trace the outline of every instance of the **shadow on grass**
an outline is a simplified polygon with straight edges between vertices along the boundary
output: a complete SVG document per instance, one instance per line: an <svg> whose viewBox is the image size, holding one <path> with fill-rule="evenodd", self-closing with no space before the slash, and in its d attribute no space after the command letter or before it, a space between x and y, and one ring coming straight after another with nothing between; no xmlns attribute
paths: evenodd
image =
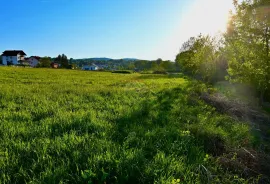
<svg viewBox="0 0 270 184"><path fill-rule="evenodd" d="M205 154L203 150L196 142L196 138L191 135L187 132L181 130L181 124L179 124L171 118L173 106L176 99L179 99L179 94L184 93L183 89L179 88L159 92L153 100L146 100L136 106L133 110L128 112L123 116L115 120L114 129L112 135L112 140L121 145L124 152L128 152L131 150L140 150L141 154L139 160L129 160L132 162L127 162L121 166L125 174L129 176L124 182L131 183L154 183L156 176L166 175L168 177L183 178L185 174L182 169L180 172L181 165L185 165L186 169L196 170L195 169L194 165L201 163ZM161 154L167 156L160 158L162 163L157 163L156 157ZM172 165L174 160L178 162L175 169ZM170 162L166 164L165 162Z"/></svg>
<svg viewBox="0 0 270 184"><path fill-rule="evenodd" d="M112 139L119 144L123 145L125 150L132 149L139 149L143 150L143 154L144 162L153 162L156 155L161 152L168 156L174 155L175 159L180 157L185 166L194 172L197 168L193 166L203 164L203 160L206 153L211 154L213 157L223 159L225 158L224 154L232 155L231 149L227 141L221 134L209 132L205 129L196 127L198 121L196 112L200 114L203 110L199 103L196 104L196 97L192 96L180 88L174 88L176 89L162 91L157 94L155 100L147 100L138 105L137 109L116 120L115 125L115 130ZM222 167L233 174L238 174L242 177L249 179L252 177L257 177L262 174L262 182L269 181L269 173L266 171L270 164L264 164L265 161L269 159L267 155L264 155L268 158L263 158L259 157L255 159L250 159L251 157L246 154L241 154L235 164L242 163L235 167L227 163L217 162L221 164L215 167ZM138 171L130 170L125 171L131 176L133 172L140 174L141 178L153 178L153 175L148 176L139 172L147 169L146 165L137 166ZM176 177L183 178L183 172L174 171ZM139 182L137 175L132 176L129 181ZM206 182L206 174L197 178L202 182ZM145 180L142 182L154 182L151 180ZM217 177L224 177L219 172ZM237 154L241 150L235 150ZM193 125L190 126L190 119ZM214 128L219 125L213 125ZM154 173L158 175L162 173ZM151 78L152 76L145 75ZM153 166L153 169L158 166Z"/></svg>
<svg viewBox="0 0 270 184"><path fill-rule="evenodd" d="M179 73L179 74L177 73L175 74L143 74L138 77L140 79L161 79L176 78L185 78L185 76L183 74Z"/></svg>
<svg viewBox="0 0 270 184"><path fill-rule="evenodd" d="M112 129L108 130L104 126L92 121L92 116L74 117L73 121L65 122L56 122L49 127L51 139L54 144L48 144L46 149L48 158L40 158L41 161L34 167L34 160L38 160L37 153L26 150L22 147L16 148L20 154L18 162L25 170L33 166L35 170L29 176L34 177L33 173L39 173L46 169L46 164L53 170L58 171L58 175L48 174L47 184L53 181L58 183L64 178L73 183L85 183L89 182L98 183L151 183L158 182L162 183L163 179L170 183L172 178L181 178L184 182L189 183L196 181L203 183L208 183L208 174L202 173L198 170L198 166L207 164L205 158L206 152L216 158L224 158L219 163L213 162L215 168L221 165L234 176L234 173L245 173L246 167L249 163L241 162L241 165L234 167L235 162L231 162L232 158L225 159L222 155L227 153L224 137L218 134L214 134L199 126L200 121L197 115L207 113L203 104L199 102L197 97L191 95L190 91L178 88L167 90L163 90L152 96L146 100L136 104L132 109L126 109L126 113L119 117L111 120ZM259 175L262 170L264 174L268 171L261 168L256 168L256 172L246 176L246 178L253 176ZM262 158L256 157L257 160L252 159L252 163L258 165L262 162ZM211 173L219 178L225 177L223 172ZM108 133L108 138L102 135L103 132ZM79 176L82 170L84 174L83 177ZM21 182L23 182L24 176L20 176ZM41 143L43 148L47 144ZM37 121L41 118L37 116ZM25 158L35 158L30 160ZM18 172L16 167L14 172ZM54 163L50 165L49 161ZM81 138L86 135L85 139ZM35 145L39 145L38 141ZM43 149L37 151L42 152ZM247 158L246 154L243 158Z"/></svg>

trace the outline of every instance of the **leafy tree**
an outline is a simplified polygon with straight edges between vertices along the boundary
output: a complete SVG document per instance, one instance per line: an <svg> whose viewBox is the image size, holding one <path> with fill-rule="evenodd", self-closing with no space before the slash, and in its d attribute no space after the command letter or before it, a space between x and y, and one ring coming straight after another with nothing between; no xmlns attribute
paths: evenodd
<svg viewBox="0 0 270 184"><path fill-rule="evenodd" d="M60 55L59 55L55 58L54 62L58 63L59 65L60 63L61 68L70 68L69 63L69 61L66 55L64 54ZM70 61L74 61L73 60L71 57L72 60Z"/></svg>
<svg viewBox="0 0 270 184"><path fill-rule="evenodd" d="M62 54L61 59L61 67L64 68L68 68L68 64L69 65L67 56L64 54Z"/></svg>
<svg viewBox="0 0 270 184"><path fill-rule="evenodd" d="M55 62L59 64L61 64L62 57L60 56L62 55L58 55L56 59L55 57L54 63Z"/></svg>
<svg viewBox="0 0 270 184"><path fill-rule="evenodd" d="M130 70L134 70L135 68L135 67L134 63L129 63L128 68Z"/></svg>
<svg viewBox="0 0 270 184"><path fill-rule="evenodd" d="M70 64L73 64L74 63L74 59L72 58L70 58L69 61Z"/></svg>
<svg viewBox="0 0 270 184"><path fill-rule="evenodd" d="M175 70L174 63L173 63L170 61L162 61L160 65L160 67L167 71L170 71Z"/></svg>
<svg viewBox="0 0 270 184"><path fill-rule="evenodd" d="M137 69L144 70L147 68L147 61L143 60L139 60L134 63L134 64Z"/></svg>
<svg viewBox="0 0 270 184"><path fill-rule="evenodd" d="M162 59L160 58L159 57L156 61L157 65L160 65L162 63Z"/></svg>
<svg viewBox="0 0 270 184"><path fill-rule="evenodd" d="M177 55L175 60L176 64L176 65L180 67L182 71L194 74L195 73L195 69L192 62L191 62L199 46L198 41L201 36L200 34L198 38L193 37L189 38L189 40L183 43L183 44L178 55Z"/></svg>
<svg viewBox="0 0 270 184"><path fill-rule="evenodd" d="M157 62L151 62L151 70L158 70L159 66L158 66Z"/></svg>
<svg viewBox="0 0 270 184"><path fill-rule="evenodd" d="M45 57L41 58L37 67L48 68L50 68L51 64L51 59L48 57Z"/></svg>
<svg viewBox="0 0 270 184"><path fill-rule="evenodd" d="M67 68L70 69L75 69L77 67L76 64L69 64Z"/></svg>
<svg viewBox="0 0 270 184"><path fill-rule="evenodd" d="M189 65L189 62L193 56L194 55L192 51L191 50L189 51L180 52L179 55L178 53L175 60L176 66L182 70L182 71L187 72L192 71L192 69Z"/></svg>
<svg viewBox="0 0 270 184"><path fill-rule="evenodd" d="M219 53L215 39L210 37L211 36L200 36L198 40L198 47L196 51L192 60L193 61L193 65L195 68L195 73L201 75L201 76L204 81L211 82L215 81L216 70L217 66L217 61L219 57Z"/></svg>
<svg viewBox="0 0 270 184"><path fill-rule="evenodd" d="M218 45L215 39L208 36L199 35L197 38L191 37L188 41L183 44L179 54L176 56L176 60L175 60L177 65L180 66L183 71L189 73L194 76L198 76L204 80L208 82L212 82L213 81L216 74L217 62L217 61L219 57L219 50Z"/></svg>
<svg viewBox="0 0 270 184"><path fill-rule="evenodd" d="M269 9L270 1L268 0L245 0L239 4L234 0L235 9L235 13L231 15L231 18L227 32L225 36L225 50L227 57L229 61L229 67L228 71L229 75L228 79L233 82L237 82L249 84L255 87L260 93L260 101L263 102L264 100L265 93L270 87L270 64L269 49L270 27L270 13Z"/></svg>

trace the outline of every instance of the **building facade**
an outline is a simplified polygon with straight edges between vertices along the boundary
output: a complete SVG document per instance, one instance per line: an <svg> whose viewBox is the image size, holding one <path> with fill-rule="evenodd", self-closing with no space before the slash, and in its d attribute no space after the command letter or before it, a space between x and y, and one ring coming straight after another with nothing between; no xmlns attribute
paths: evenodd
<svg viewBox="0 0 270 184"><path fill-rule="evenodd" d="M82 68L82 70L89 70L94 71L99 69L99 67L97 65L93 64L91 65L84 65Z"/></svg>
<svg viewBox="0 0 270 184"><path fill-rule="evenodd" d="M39 60L42 58L38 56L32 56L28 58L27 57L27 61L28 61L30 66L32 67L36 67L39 63Z"/></svg>
<svg viewBox="0 0 270 184"><path fill-rule="evenodd" d="M1 56L2 56L2 64L5 65L15 65L20 64L20 61L24 61L25 59L26 54L21 50L6 50L6 52L5 50Z"/></svg>

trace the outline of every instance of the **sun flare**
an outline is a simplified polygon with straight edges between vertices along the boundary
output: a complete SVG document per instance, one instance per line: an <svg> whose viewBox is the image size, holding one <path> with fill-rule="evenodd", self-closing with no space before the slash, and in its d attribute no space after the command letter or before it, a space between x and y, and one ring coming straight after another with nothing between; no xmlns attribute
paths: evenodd
<svg viewBox="0 0 270 184"><path fill-rule="evenodd" d="M190 33L200 31L200 33L204 34L208 34L212 35L217 33L218 32L222 32L226 30L226 28L229 16L229 10L233 8L232 1L228 0L196 0L190 8L184 19L184 24L187 28L184 30Z"/></svg>
<svg viewBox="0 0 270 184"><path fill-rule="evenodd" d="M162 44L166 46L161 46L157 52L158 53L165 53L163 57L173 60L172 56L179 51L180 46L191 37L198 36L201 32L201 34L214 36L222 32L226 31L227 25L229 18L229 13L233 8L233 4L232 0L193 0L193 2L187 6L182 8L181 14L178 15L181 19L176 26L174 31L171 35L167 40L167 43Z"/></svg>

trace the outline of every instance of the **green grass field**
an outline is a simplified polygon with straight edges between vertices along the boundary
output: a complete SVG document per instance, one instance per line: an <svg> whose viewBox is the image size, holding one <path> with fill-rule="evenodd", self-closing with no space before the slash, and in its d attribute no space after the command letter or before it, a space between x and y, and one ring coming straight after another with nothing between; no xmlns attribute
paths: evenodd
<svg viewBox="0 0 270 184"><path fill-rule="evenodd" d="M233 169L221 163L220 159L227 150L241 148L241 147L250 148L257 143L256 137L251 134L248 125L216 112L214 108L199 100L196 91L205 89L205 85L198 83L180 75L164 75L118 74L106 72L87 72L83 71L0 67L0 183L106 183L241 183L255 183L259 175L252 175L244 176L241 170ZM230 160L236 159L236 154Z"/></svg>

